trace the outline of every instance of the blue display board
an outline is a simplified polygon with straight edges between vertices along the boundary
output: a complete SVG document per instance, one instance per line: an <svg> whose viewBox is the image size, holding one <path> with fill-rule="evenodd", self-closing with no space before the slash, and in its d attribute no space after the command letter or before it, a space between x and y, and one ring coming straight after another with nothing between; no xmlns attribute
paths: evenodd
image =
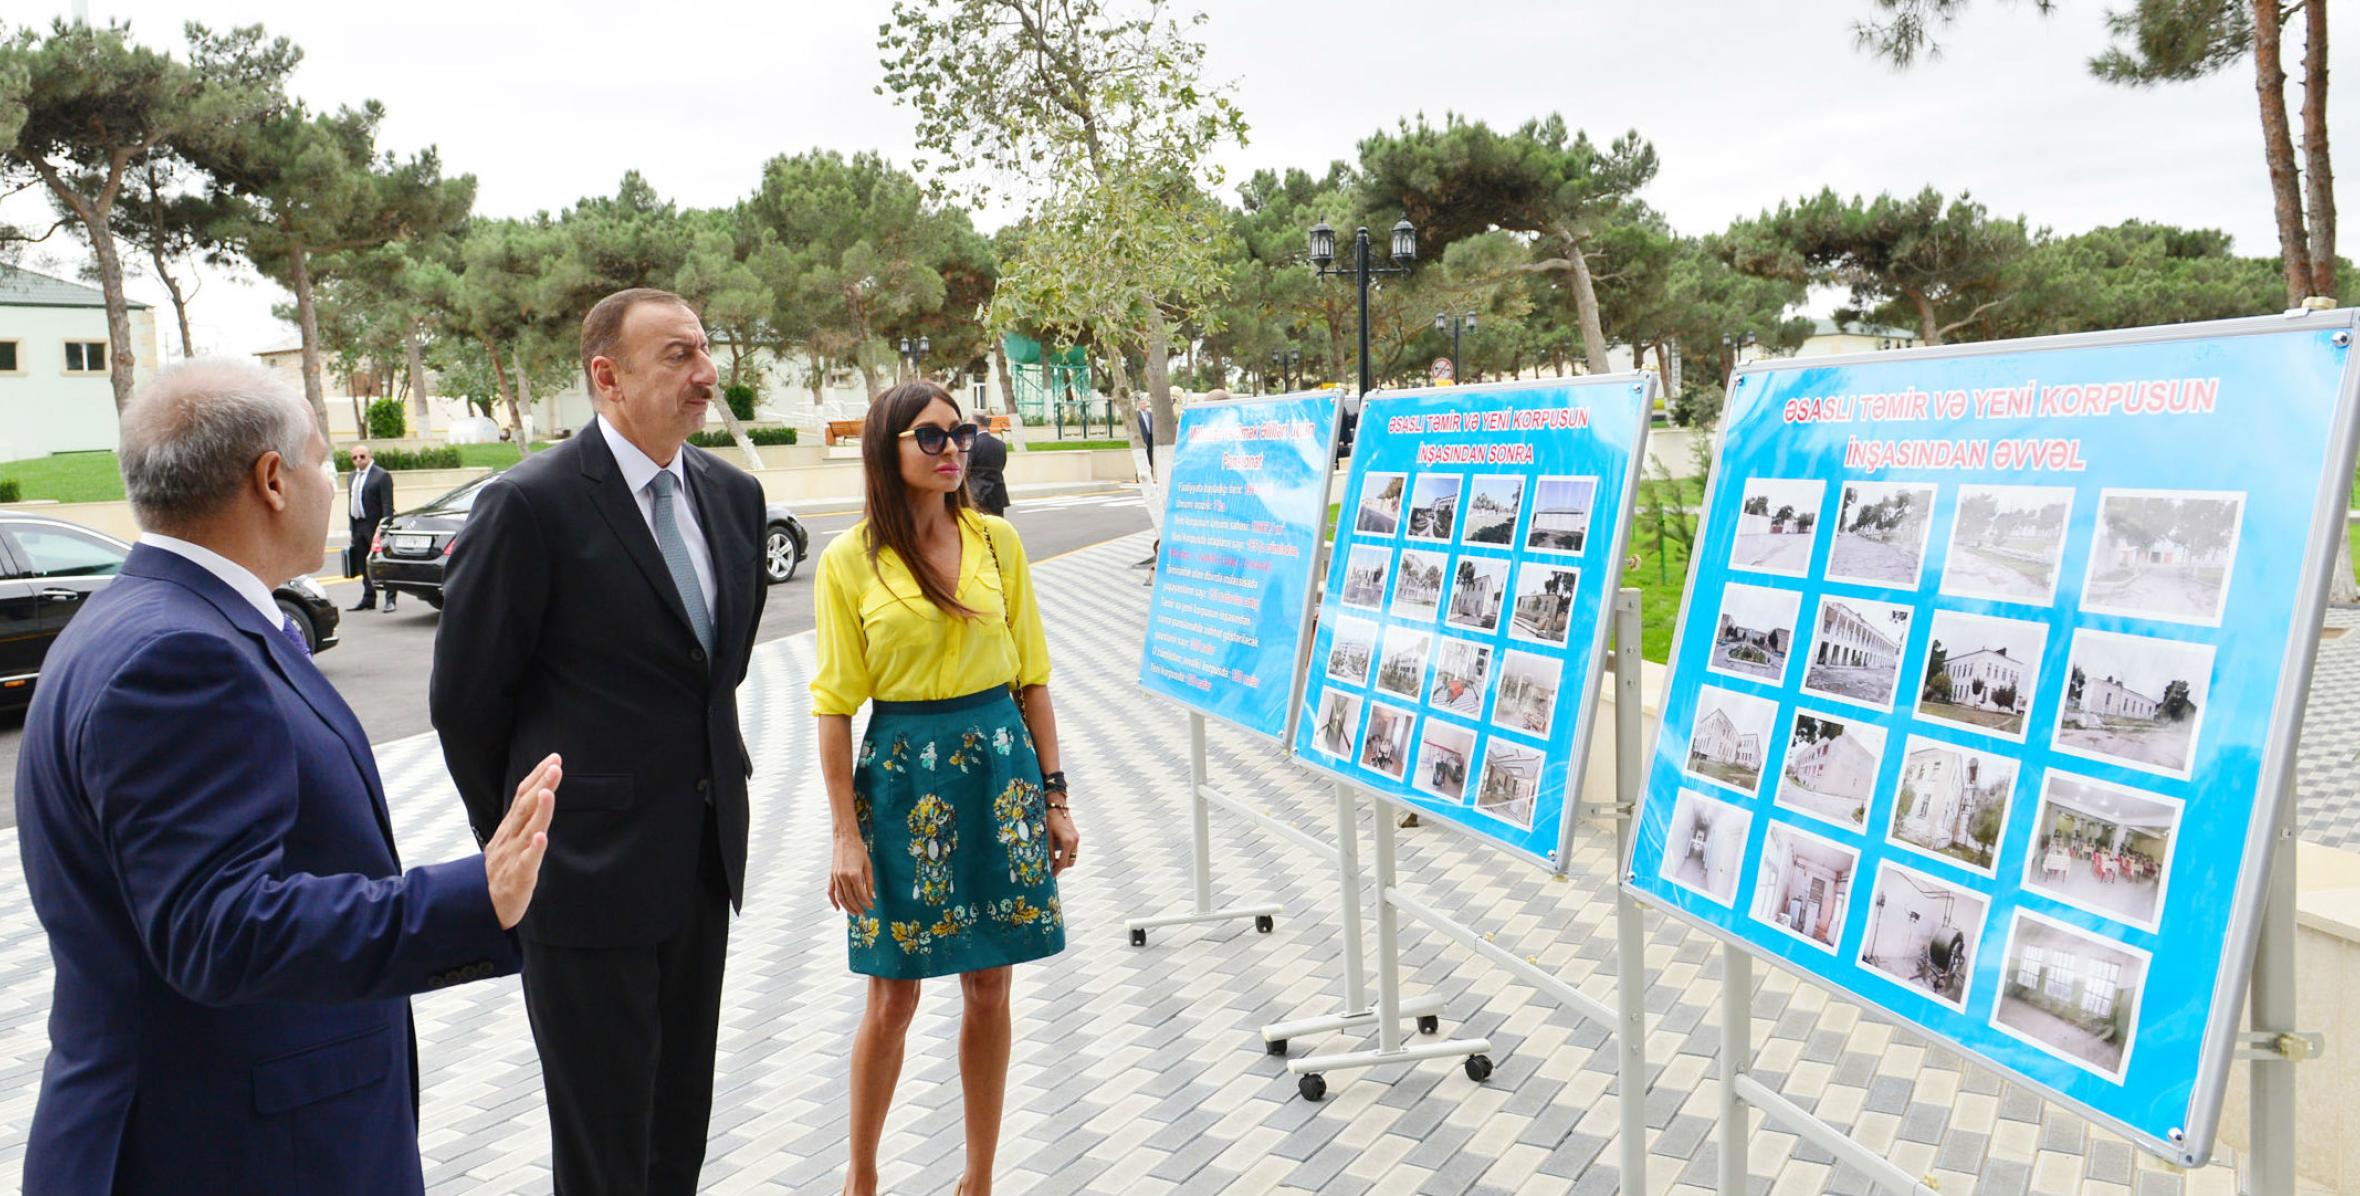
<svg viewBox="0 0 2360 1196"><path fill-rule="evenodd" d="M2252 951L2279 790L2287 780L2327 573L2353 471L2349 312L1746 367L1728 402L1627 876L1631 891L1756 953L1821 980L2044 1091L2186 1166L2208 1157Z"/></svg>
<svg viewBox="0 0 2360 1196"><path fill-rule="evenodd" d="M1144 688L1214 718L1283 742L1297 691L1315 562L1326 520L1338 417L1337 397L1329 393L1195 404L1182 411L1164 475L1165 509L1139 677Z"/></svg>
<svg viewBox="0 0 2360 1196"><path fill-rule="evenodd" d="M1297 757L1383 798L1426 813L1559 872L1566 866L1567 804L1582 770L1607 628L1646 431L1651 380L1639 374L1415 390L1369 398L1362 411L1294 738Z"/></svg>

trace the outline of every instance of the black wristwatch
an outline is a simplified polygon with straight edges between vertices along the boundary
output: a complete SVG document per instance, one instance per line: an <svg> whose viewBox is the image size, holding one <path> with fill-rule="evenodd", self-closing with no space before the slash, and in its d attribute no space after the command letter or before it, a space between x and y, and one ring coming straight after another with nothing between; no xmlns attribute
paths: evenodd
<svg viewBox="0 0 2360 1196"><path fill-rule="evenodd" d="M1042 786L1045 792L1052 793L1063 793L1068 791L1068 783L1066 775L1063 770L1044 773L1042 780Z"/></svg>

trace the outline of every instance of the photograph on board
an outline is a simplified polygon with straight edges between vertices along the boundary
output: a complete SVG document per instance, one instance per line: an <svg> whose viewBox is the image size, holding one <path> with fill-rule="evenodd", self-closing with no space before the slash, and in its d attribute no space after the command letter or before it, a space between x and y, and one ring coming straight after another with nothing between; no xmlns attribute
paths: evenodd
<svg viewBox="0 0 2360 1196"><path fill-rule="evenodd" d="M2158 929L2182 807L2177 800L2052 770L2045 777L2024 874L2024 888L2091 912L2148 930Z"/></svg>
<svg viewBox="0 0 2360 1196"><path fill-rule="evenodd" d="M1912 590L1918 585L1930 530L1935 487L1923 484L1855 481L1844 484L1826 576L1830 579Z"/></svg>
<svg viewBox="0 0 2360 1196"><path fill-rule="evenodd" d="M1673 808L1659 870L1661 877L1724 906L1731 905L1741 876L1752 811L1682 787Z"/></svg>
<svg viewBox="0 0 2360 1196"><path fill-rule="evenodd" d="M1369 672L1377 653L1379 627L1366 619L1343 617L1336 622L1326 666L1326 674L1329 678L1357 686L1369 685Z"/></svg>
<svg viewBox="0 0 2360 1196"><path fill-rule="evenodd" d="M1799 709L1794 717L1775 798L1776 804L1857 832L1864 832L1884 751L1887 731L1879 725L1848 716L1837 717Z"/></svg>
<svg viewBox="0 0 2360 1196"><path fill-rule="evenodd" d="M1410 734L1415 717L1413 712L1372 701L1360 758L1363 767L1398 781L1404 776L1409 758Z"/></svg>
<svg viewBox="0 0 2360 1196"><path fill-rule="evenodd" d="M1794 591L1734 583L1725 587L1707 670L1781 685L1786 677L1802 596Z"/></svg>
<svg viewBox="0 0 2360 1196"><path fill-rule="evenodd" d="M1383 546L1357 545L1352 548L1347 561L1345 579L1341 597L1345 605L1376 611L1381 609L1387 578L1392 561L1391 551Z"/></svg>
<svg viewBox="0 0 2360 1196"><path fill-rule="evenodd" d="M1412 784L1415 789L1449 803L1463 803L1472 759L1475 733L1472 729L1430 717L1424 724Z"/></svg>
<svg viewBox="0 0 2360 1196"><path fill-rule="evenodd" d="M2111 490L2101 491L2096 531L2081 603L2085 610L2214 626L2219 625L2228 581L2239 543L2244 494L2235 492Z"/></svg>
<svg viewBox="0 0 2360 1196"><path fill-rule="evenodd" d="M1729 567L1736 569L1803 577L1809 574L1825 485L1820 479L1748 478L1743 489Z"/></svg>
<svg viewBox="0 0 2360 1196"><path fill-rule="evenodd" d="M1992 875L1998 844L2005 828L2019 770L2017 762L2004 756L1935 739L1911 735L1907 741L1889 831L1890 841L1960 864L1987 876Z"/></svg>
<svg viewBox="0 0 2360 1196"><path fill-rule="evenodd" d="M1913 612L1909 607L1860 598L1824 595L1817 610L1802 687L1806 692L1889 710L1892 705Z"/></svg>
<svg viewBox="0 0 2360 1196"><path fill-rule="evenodd" d="M1354 523L1355 533L1378 536L1393 536L1399 528L1400 514L1406 490L1406 475L1402 473L1369 473L1365 479L1360 503Z"/></svg>
<svg viewBox="0 0 2360 1196"><path fill-rule="evenodd" d="M2000 1031L2110 1080L2119 1080L2126 1070L2135 1040L2137 1007L2149 964L2148 954L2019 908L2011 926L1992 1025Z"/></svg>
<svg viewBox="0 0 2360 1196"><path fill-rule="evenodd" d="M1452 626L1486 632L1498 629L1510 564L1506 559L1477 556L1461 556L1453 569L1445 621Z"/></svg>
<svg viewBox="0 0 2360 1196"><path fill-rule="evenodd" d="M1437 613L1446 575L1447 557L1439 552L1408 549L1402 551L1390 614L1395 618L1418 622L1431 622Z"/></svg>
<svg viewBox="0 0 2360 1196"><path fill-rule="evenodd" d="M1470 717L1479 715L1490 673L1492 652L1491 646L1443 635L1434 654L1433 680L1427 696L1428 705L1433 709Z"/></svg>
<svg viewBox="0 0 2360 1196"><path fill-rule="evenodd" d="M2067 488L1985 485L1966 485L1960 489L1950 545L1944 561L1940 589L1943 594L2000 601L2046 605L2053 600L2074 494Z"/></svg>
<svg viewBox="0 0 2360 1196"><path fill-rule="evenodd" d="M1988 900L1984 895L1889 861L1880 864L1864 927L1860 963L1916 989L1958 1011L1964 1011L1967 986L1973 974L1972 962L1987 915Z"/></svg>
<svg viewBox="0 0 2360 1196"><path fill-rule="evenodd" d="M2075 633L2068 659L2065 694L2052 743L2058 750L2182 778L2190 774L2194 748L2207 700L2215 650L2209 645L2083 629Z"/></svg>
<svg viewBox="0 0 2360 1196"><path fill-rule="evenodd" d="M1324 691L1315 722L1314 746L1323 753L1348 763L1353 757L1357 739L1362 698L1334 689Z"/></svg>
<svg viewBox="0 0 2360 1196"><path fill-rule="evenodd" d="M1461 495L1466 480L1462 475L1429 473L1418 476L1412 484L1409 508L1405 516L1407 534L1414 539L1449 541L1457 528Z"/></svg>
<svg viewBox="0 0 2360 1196"><path fill-rule="evenodd" d="M1466 506L1464 542L1506 546L1512 544L1517 520L1521 511L1525 482L1524 478L1511 475L1479 475L1473 481Z"/></svg>
<svg viewBox="0 0 2360 1196"><path fill-rule="evenodd" d="M1534 483L1533 514L1524 540L1528 551L1579 554L1584 550L1597 482L1593 477L1540 477Z"/></svg>
<svg viewBox="0 0 2360 1196"><path fill-rule="evenodd" d="M1390 626L1385 631L1375 688L1406 698L1416 699L1423 689L1426 662L1432 641L1432 633L1409 627Z"/></svg>
<svg viewBox="0 0 2360 1196"><path fill-rule="evenodd" d="M1777 704L1772 700L1703 684L1698 688L1696 711L1684 767L1693 776L1741 790L1749 796L1758 794L1763 763L1772 737Z"/></svg>
<svg viewBox="0 0 2360 1196"><path fill-rule="evenodd" d="M1562 662L1558 658L1510 649L1506 651L1501 667L1492 717L1493 724L1545 738L1549 733L1561 686Z"/></svg>
<svg viewBox="0 0 2360 1196"><path fill-rule="evenodd" d="M1857 872L1858 852L1787 823L1773 823L1766 833L1758 865L1751 914L1757 920L1831 952L1843 932L1845 916Z"/></svg>
<svg viewBox="0 0 2360 1196"><path fill-rule="evenodd" d="M1494 735L1487 744L1482 772L1477 785L1475 808L1486 814L1526 829L1532 827L1544 756L1542 751Z"/></svg>
<svg viewBox="0 0 2360 1196"><path fill-rule="evenodd" d="M2033 694L2039 680L2047 627L2043 624L1938 609L1932 612L1924 668L1920 674L1917 712L1921 718L2022 742Z"/></svg>
<svg viewBox="0 0 2360 1196"><path fill-rule="evenodd" d="M1532 560L1523 565L1517 575L1510 627L1512 637L1560 646L1566 643L1574 597L1578 587L1579 573L1577 569Z"/></svg>

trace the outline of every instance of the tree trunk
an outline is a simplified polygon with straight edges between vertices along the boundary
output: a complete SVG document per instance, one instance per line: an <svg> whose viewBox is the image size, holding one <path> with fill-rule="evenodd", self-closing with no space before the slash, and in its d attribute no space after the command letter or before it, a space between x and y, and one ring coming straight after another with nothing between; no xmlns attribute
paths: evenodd
<svg viewBox="0 0 2360 1196"><path fill-rule="evenodd" d="M524 420L515 394L509 387L506 370L494 340L486 338L483 342L490 356L497 394L508 410L514 432L512 437L517 443L521 457L530 455L529 438L524 435Z"/></svg>
<svg viewBox="0 0 2360 1196"><path fill-rule="evenodd" d="M1937 346L1942 344L1942 331L1938 324L1933 306L1930 301L1920 290L1904 289L1903 294L1909 299L1919 315L1922 345Z"/></svg>
<svg viewBox="0 0 2360 1196"><path fill-rule="evenodd" d="M526 353L520 343L515 355L515 382L516 406L523 416L532 416L535 401L532 393ZM534 430L523 417L517 423L515 438L520 450L520 457L529 455Z"/></svg>
<svg viewBox="0 0 2360 1196"><path fill-rule="evenodd" d="M1585 253L1578 241L1568 236L1566 240L1566 255L1571 267L1578 318L1584 344L1586 362L1590 373L1606 373L1610 367L1595 286Z"/></svg>
<svg viewBox="0 0 2360 1196"><path fill-rule="evenodd" d="M123 169L119 159L102 194L93 201L74 191L45 159L34 158L32 167L62 202L82 222L99 270L109 333L109 367L110 381L118 416L127 405L133 393L136 360L131 347L128 307L123 290L122 266L109 226L112 202Z"/></svg>
<svg viewBox="0 0 2360 1196"><path fill-rule="evenodd" d="M2266 161L2270 178L2289 306L2298 306L2311 290L2311 269L2300 191L2284 93L2285 77L2282 62L2282 29L2279 18L2279 0L2254 0L2254 59Z"/></svg>
<svg viewBox="0 0 2360 1196"><path fill-rule="evenodd" d="M1153 434L1156 444L1169 445L1175 442L1176 413L1169 381L1168 342L1169 330L1159 304L1151 300L1146 303L1148 322L1144 366L1152 415Z"/></svg>
<svg viewBox="0 0 2360 1196"><path fill-rule="evenodd" d="M1673 379L1667 341L1657 340L1653 346L1657 362L1661 387L1660 392L1668 403L1672 396Z"/></svg>
<svg viewBox="0 0 2360 1196"><path fill-rule="evenodd" d="M855 344L853 348L853 360L862 377L864 390L867 398L873 401L879 392L875 370L866 351L867 346L866 341Z"/></svg>
<svg viewBox="0 0 2360 1196"><path fill-rule="evenodd" d="M296 298L301 348L301 369L306 399L318 420L323 436L328 436L329 421L325 409L316 307L306 251L298 247L289 251L290 282ZM365 433L365 424L355 430Z"/></svg>
<svg viewBox="0 0 2360 1196"><path fill-rule="evenodd" d="M168 264L159 240L150 244L151 259L159 279L166 287L173 306L185 358L194 358L193 341L188 313L188 300L177 280L168 269Z"/></svg>
<svg viewBox="0 0 2360 1196"><path fill-rule="evenodd" d="M992 345L991 356L1002 399L1009 414L1015 416L1017 409L1016 398L1012 375L1006 357L1004 340L995 338Z"/></svg>
<svg viewBox="0 0 2360 1196"><path fill-rule="evenodd" d="M427 389L423 359L421 322L413 319L408 328L405 339L405 348L410 406L418 431L422 434L426 431L429 417Z"/></svg>
<svg viewBox="0 0 2360 1196"><path fill-rule="evenodd" d="M2332 298L2336 292L2336 213L2332 185L2327 118L2328 74L2327 0L2312 0L2305 4L2306 38L2304 61L2305 98L2302 106L2305 200L2309 224L2310 294Z"/></svg>
<svg viewBox="0 0 2360 1196"><path fill-rule="evenodd" d="M823 358L815 348L806 347L806 353L810 368L809 380L815 408L824 407L824 382L825 372Z"/></svg>

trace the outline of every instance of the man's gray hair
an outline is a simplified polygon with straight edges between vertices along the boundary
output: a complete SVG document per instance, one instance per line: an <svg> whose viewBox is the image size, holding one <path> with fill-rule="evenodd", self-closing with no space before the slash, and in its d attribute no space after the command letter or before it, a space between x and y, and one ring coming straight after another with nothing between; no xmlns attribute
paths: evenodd
<svg viewBox="0 0 2360 1196"><path fill-rule="evenodd" d="M189 359L162 371L136 392L120 419L120 464L133 514L143 529L163 531L214 515L231 499L260 455L276 450L292 468L316 467L306 449L317 422L301 394L273 372L257 363L221 358Z"/></svg>

